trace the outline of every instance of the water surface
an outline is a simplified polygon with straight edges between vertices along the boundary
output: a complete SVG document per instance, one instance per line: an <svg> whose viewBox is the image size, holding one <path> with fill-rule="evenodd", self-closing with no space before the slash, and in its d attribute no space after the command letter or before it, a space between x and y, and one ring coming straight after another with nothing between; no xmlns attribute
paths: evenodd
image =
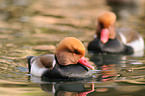
<svg viewBox="0 0 145 96"><path fill-rule="evenodd" d="M34 96L38 95L43 96L86 96L84 95L91 96L144 96L145 90L145 65L144 55L129 55L109 54L111 55L103 54L96 54L92 55L87 53L86 51L86 55L90 61L90 63L95 66L95 70L92 71L93 75L93 80L75 81L61 81L55 82L43 81L39 78L32 76L28 73L26 56L31 55L40 55L45 54L54 53L56 44L65 37L69 36L73 36L81 40L87 48L88 41L92 40L96 28L97 22L96 18L99 12L106 10L111 10L115 12L118 17L118 21L115 25L119 27L124 27L131 28L138 31L144 38L145 24L144 22L145 18L145 9L143 0L139 2L141 0L134 2L135 0L131 2L109 2L112 0L81 0L77 1L71 0L60 0L62 1L54 0L10 0L1 0L0 3L0 55L0 95L5 96L9 96L13 94L13 96Z"/></svg>

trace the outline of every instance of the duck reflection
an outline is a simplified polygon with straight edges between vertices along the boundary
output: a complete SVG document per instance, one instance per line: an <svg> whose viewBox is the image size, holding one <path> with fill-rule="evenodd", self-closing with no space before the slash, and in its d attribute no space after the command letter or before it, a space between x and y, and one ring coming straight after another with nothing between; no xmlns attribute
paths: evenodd
<svg viewBox="0 0 145 96"><path fill-rule="evenodd" d="M51 92L52 93L56 95L54 96L88 96L86 95L94 91L94 84L93 83L89 84L85 83L87 84L83 83L76 83L72 84L74 83L66 84L62 83L64 84L57 83L59 84L42 84L40 85L42 90L49 93Z"/></svg>
<svg viewBox="0 0 145 96"><path fill-rule="evenodd" d="M101 69L102 70L101 73L98 78L99 81L110 81L115 79L117 75L117 74L116 70L114 68L115 64L111 64L109 65L105 65L101 66L100 70Z"/></svg>
<svg viewBox="0 0 145 96"><path fill-rule="evenodd" d="M98 71L99 69L99 73L96 75L98 75L97 80L100 81L110 81L115 79L119 76L118 71L121 70L117 68L124 67L126 66L125 62L126 58L126 56L119 54L100 54L102 55L98 54L94 54L90 59L95 64L97 68Z"/></svg>

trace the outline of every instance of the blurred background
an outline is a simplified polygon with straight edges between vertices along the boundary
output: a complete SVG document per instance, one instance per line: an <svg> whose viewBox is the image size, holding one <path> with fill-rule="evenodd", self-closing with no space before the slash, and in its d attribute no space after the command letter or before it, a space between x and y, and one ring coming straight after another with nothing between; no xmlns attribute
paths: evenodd
<svg viewBox="0 0 145 96"><path fill-rule="evenodd" d="M53 96L53 92L49 93L45 90L41 90L40 85L39 87L40 82L34 83L31 77L28 73L26 56L31 55L39 55L51 53L54 53L56 44L63 38L68 36L72 36L76 37L82 41L86 48L89 41L91 41L96 29L97 23L97 16L100 12L108 10L115 12L117 16L116 27L120 28L124 27L129 28L136 30L145 38L145 0L59 0L0 0L0 62L0 95L5 96L32 96L38 94L41 96ZM116 71L109 71L107 74L111 73L111 82L106 83L104 79L102 80L104 75L100 75L95 78L99 78L95 84L95 92L89 94L86 96L106 96L106 94L112 94L110 96L137 96L135 95L143 96L145 88L139 85L144 85L145 78L144 63L145 62L144 57L118 56L113 56L119 58L119 62L115 61L107 64L111 64L118 63L121 65L110 65L109 69ZM121 81L115 81L113 80L118 80L112 76L122 76ZM103 69L100 64L98 71ZM91 57L86 51L88 59ZM92 89L89 84L86 87ZM130 74L130 70L135 70L132 72ZM94 63L93 59L90 63ZM64 94L58 96L66 96ZM104 58L103 56L98 58ZM106 74L106 70L103 74ZM96 73L97 75L102 73ZM102 82L98 82L99 79ZM117 87L117 83L120 82ZM57 84L52 86L58 86ZM74 94L69 96L75 96ZM121 83L123 82L128 82L127 83Z"/></svg>

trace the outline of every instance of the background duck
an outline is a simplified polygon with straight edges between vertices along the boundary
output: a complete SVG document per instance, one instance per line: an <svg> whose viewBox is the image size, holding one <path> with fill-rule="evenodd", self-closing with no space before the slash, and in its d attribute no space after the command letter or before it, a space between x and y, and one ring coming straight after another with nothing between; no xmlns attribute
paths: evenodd
<svg viewBox="0 0 145 96"><path fill-rule="evenodd" d="M144 49L144 41L142 37L139 33L134 30L125 28L118 29L115 27L116 17L115 13L107 11L105 11L100 14L98 18L98 24L94 40L91 41L88 46L88 50L90 51L102 53L119 53L132 54L136 52L143 51Z"/></svg>
<svg viewBox="0 0 145 96"><path fill-rule="evenodd" d="M44 77L54 79L59 79L63 78L68 79L74 79L87 78L91 77L91 73L89 68L93 69L94 67L88 63L88 62L85 58L85 48L83 44L77 39L73 37L67 37L60 41L60 42L57 47L54 55L52 54L47 54L39 56L28 56L27 59L28 59L29 71L31 74L40 77Z"/></svg>

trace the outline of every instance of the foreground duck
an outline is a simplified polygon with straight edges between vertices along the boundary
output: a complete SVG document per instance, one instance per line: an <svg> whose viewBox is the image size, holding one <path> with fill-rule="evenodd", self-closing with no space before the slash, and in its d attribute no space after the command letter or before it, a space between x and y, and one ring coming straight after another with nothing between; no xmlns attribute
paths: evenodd
<svg viewBox="0 0 145 96"><path fill-rule="evenodd" d="M60 42L57 47L54 55L50 54L47 54L39 56L29 56L27 57L28 61L29 71L31 74L36 76L49 78L54 79L64 79L62 78L69 79L74 79L87 78L91 77L91 74L90 69L94 69L94 67L88 63L88 62L85 58L85 48L83 44L77 39L73 37L67 37L60 41Z"/></svg>
<svg viewBox="0 0 145 96"><path fill-rule="evenodd" d="M120 29L116 29L115 25L116 19L116 15L112 12L106 11L101 13L98 18L98 28L97 28L94 40L90 42L88 46L88 50L91 51L99 53L118 53L133 54L135 52L143 51L144 49L144 41L141 35L135 31L133 30L124 28Z"/></svg>

